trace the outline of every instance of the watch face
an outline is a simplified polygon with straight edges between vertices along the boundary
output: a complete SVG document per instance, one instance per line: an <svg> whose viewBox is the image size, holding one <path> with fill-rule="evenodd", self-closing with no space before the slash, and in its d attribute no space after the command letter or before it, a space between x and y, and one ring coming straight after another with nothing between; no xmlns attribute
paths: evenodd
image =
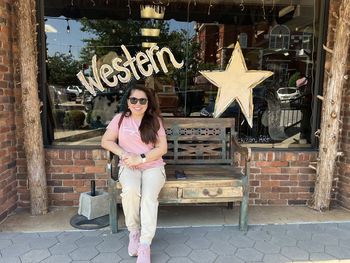
<svg viewBox="0 0 350 263"><path fill-rule="evenodd" d="M141 158L146 158L145 154L141 154L141 156L140 154Z"/></svg>

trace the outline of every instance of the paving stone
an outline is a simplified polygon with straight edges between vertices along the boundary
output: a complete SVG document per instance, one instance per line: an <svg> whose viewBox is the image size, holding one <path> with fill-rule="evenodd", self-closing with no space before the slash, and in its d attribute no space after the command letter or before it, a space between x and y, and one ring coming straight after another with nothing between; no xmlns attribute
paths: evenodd
<svg viewBox="0 0 350 263"><path fill-rule="evenodd" d="M263 262L268 263L290 263L290 259L289 259L286 257L280 254L266 254L263 259Z"/></svg>
<svg viewBox="0 0 350 263"><path fill-rule="evenodd" d="M296 240L311 240L312 233L310 232L305 231L298 229L296 230L290 230L286 231L286 235Z"/></svg>
<svg viewBox="0 0 350 263"><path fill-rule="evenodd" d="M350 251L349 249L345 247L333 246L326 246L325 248L325 252L339 259L350 259Z"/></svg>
<svg viewBox="0 0 350 263"><path fill-rule="evenodd" d="M58 243L58 240L55 238L34 238L29 244L31 248L36 249L46 249L51 247Z"/></svg>
<svg viewBox="0 0 350 263"><path fill-rule="evenodd" d="M286 231L286 226L284 225L268 225L264 226L264 231L267 231L265 232L271 235L283 235L285 234L287 230Z"/></svg>
<svg viewBox="0 0 350 263"><path fill-rule="evenodd" d="M262 225L249 225L249 226L248 230L251 231L260 231L266 227Z"/></svg>
<svg viewBox="0 0 350 263"><path fill-rule="evenodd" d="M118 254L114 253L101 253L91 260L92 262L97 263L106 263L111 262L116 263L122 260L119 256Z"/></svg>
<svg viewBox="0 0 350 263"><path fill-rule="evenodd" d="M164 230L166 233L175 234L186 234L186 230L187 228L180 228L174 227L176 228L164 228ZM191 227L187 227L189 228Z"/></svg>
<svg viewBox="0 0 350 263"><path fill-rule="evenodd" d="M299 224L299 229L303 231L311 232L315 232L317 233L322 232L323 229L322 228L320 224L301 224L300 226Z"/></svg>
<svg viewBox="0 0 350 263"><path fill-rule="evenodd" d="M316 242L321 243L327 245L338 245L339 243L339 242L338 238L330 234L322 233L314 233L312 236L312 240Z"/></svg>
<svg viewBox="0 0 350 263"><path fill-rule="evenodd" d="M189 257L193 262L200 263L210 263L215 262L215 260L217 257L217 255L210 251L206 250L193 250L189 256Z"/></svg>
<svg viewBox="0 0 350 263"><path fill-rule="evenodd" d="M194 261L192 261L186 257L173 257L175 258L171 258L167 263L191 263Z"/></svg>
<svg viewBox="0 0 350 263"><path fill-rule="evenodd" d="M260 240L260 241L267 240L271 240L272 236L266 232L264 231L248 231L247 236L248 237L252 239L257 241Z"/></svg>
<svg viewBox="0 0 350 263"><path fill-rule="evenodd" d="M120 239L121 238L126 237L124 236L128 236L129 232L126 230L122 230L124 231L119 231L116 233L112 233L109 231L104 231L100 234L101 238L102 236L104 237L108 236Z"/></svg>
<svg viewBox="0 0 350 263"><path fill-rule="evenodd" d="M169 256L176 257L181 257L186 256L192 251L189 247L184 244L171 244L164 250Z"/></svg>
<svg viewBox="0 0 350 263"><path fill-rule="evenodd" d="M254 246L255 249L263 253L273 254L274 253L279 253L281 249L280 247L268 241L256 241L255 245Z"/></svg>
<svg viewBox="0 0 350 263"><path fill-rule="evenodd" d="M337 229L338 228L338 224L336 223L322 222L324 223L315 224L318 226L323 229L322 230L322 231L327 232L327 228L329 230L333 229Z"/></svg>
<svg viewBox="0 0 350 263"><path fill-rule="evenodd" d="M42 232L38 233L41 238L51 238L56 237L61 234L63 233L61 232Z"/></svg>
<svg viewBox="0 0 350 263"><path fill-rule="evenodd" d="M300 225L298 224L287 224L289 225L285 225L285 230L288 231L298 230L300 229Z"/></svg>
<svg viewBox="0 0 350 263"><path fill-rule="evenodd" d="M228 241L234 246L238 248L253 247L253 246L255 243L255 241L245 236L232 236Z"/></svg>
<svg viewBox="0 0 350 263"><path fill-rule="evenodd" d="M103 233L105 232L105 231L98 229L96 230L89 230L79 231L82 235L83 236L88 237L95 236L99 236Z"/></svg>
<svg viewBox="0 0 350 263"><path fill-rule="evenodd" d="M304 250L301 249L297 247L283 247L281 250L281 254L289 258L289 259L296 260L307 260L309 257L309 253Z"/></svg>
<svg viewBox="0 0 350 263"><path fill-rule="evenodd" d="M62 243L58 243L54 245L55 246L49 248L49 251L54 255L63 255L68 254L78 248L75 243L69 242L66 242Z"/></svg>
<svg viewBox="0 0 350 263"><path fill-rule="evenodd" d="M338 228L343 229L350 231L350 223L338 223Z"/></svg>
<svg viewBox="0 0 350 263"><path fill-rule="evenodd" d="M170 258L166 253L162 252L155 252L155 254L152 250L151 255L151 259L153 263L164 263L168 262L169 258Z"/></svg>
<svg viewBox="0 0 350 263"><path fill-rule="evenodd" d="M186 242L190 237L182 234L174 233L172 234L168 233L161 238L165 240L170 244L182 244Z"/></svg>
<svg viewBox="0 0 350 263"><path fill-rule="evenodd" d="M205 239L206 238L211 241L217 241L215 240L222 241L226 241L230 239L231 237L231 236L230 232L222 231L210 231L205 235Z"/></svg>
<svg viewBox="0 0 350 263"><path fill-rule="evenodd" d="M350 250L350 239L346 239L346 240L341 239L340 241L339 239L339 245L342 246L348 247Z"/></svg>
<svg viewBox="0 0 350 263"><path fill-rule="evenodd" d="M12 241L7 239L0 239L0 250L4 248L8 247L12 245Z"/></svg>
<svg viewBox="0 0 350 263"><path fill-rule="evenodd" d="M100 243L96 246L96 249L102 253L105 252L105 253L112 252L116 252L122 248L126 246L117 238L111 237L107 237Z"/></svg>
<svg viewBox="0 0 350 263"><path fill-rule="evenodd" d="M19 257L0 257L0 263L21 263L21 261Z"/></svg>
<svg viewBox="0 0 350 263"><path fill-rule="evenodd" d="M22 262L23 263L34 263L39 262L50 256L50 254L48 250L46 249L37 249L39 250L34 249L26 253L20 257Z"/></svg>
<svg viewBox="0 0 350 263"><path fill-rule="evenodd" d="M99 237L93 236L85 236L79 239L80 240L75 241L75 244L79 247L88 247L95 246L103 242L103 239Z"/></svg>
<svg viewBox="0 0 350 263"><path fill-rule="evenodd" d="M260 261L264 258L263 257L264 254L260 252L255 249L251 248L238 248L235 254L238 257L246 261Z"/></svg>
<svg viewBox="0 0 350 263"><path fill-rule="evenodd" d="M276 245L281 247L288 246L296 246L297 240L296 240L293 238L286 236L272 236L270 242Z"/></svg>
<svg viewBox="0 0 350 263"><path fill-rule="evenodd" d="M208 232L212 231L217 232L224 230L224 226L207 226L209 227L205 227Z"/></svg>
<svg viewBox="0 0 350 263"><path fill-rule="evenodd" d="M242 260L233 255L228 255L230 256L220 256L216 259L215 263L242 263L246 262Z"/></svg>
<svg viewBox="0 0 350 263"><path fill-rule="evenodd" d="M236 249L236 248L226 241L214 241L210 248L210 250L214 252L215 254L220 255L232 255L235 253Z"/></svg>
<svg viewBox="0 0 350 263"><path fill-rule="evenodd" d="M339 232L331 233L331 234L335 236L340 240L350 240L350 231L345 230L341 229L338 229Z"/></svg>
<svg viewBox="0 0 350 263"><path fill-rule="evenodd" d="M118 255L123 259L130 259L130 254L129 256L127 246L125 246L123 247L117 251ZM151 254L152 252L152 247L151 249Z"/></svg>
<svg viewBox="0 0 350 263"><path fill-rule="evenodd" d="M26 253L30 250L30 246L27 244L23 244L15 245L13 244L5 248L0 250L2 257L15 257L20 256Z"/></svg>
<svg viewBox="0 0 350 263"><path fill-rule="evenodd" d="M190 238L190 239L186 241L186 245L193 249L206 249L210 247L212 243L212 242L207 239L203 237L198 237L200 238Z"/></svg>
<svg viewBox="0 0 350 263"><path fill-rule="evenodd" d="M18 238L20 239L24 238L27 239L31 239L40 237L38 233L19 233L19 234L14 237L14 238Z"/></svg>
<svg viewBox="0 0 350 263"><path fill-rule="evenodd" d="M187 229L186 228L185 233L192 238L197 237L202 237L206 235L208 231L207 231L205 227L192 227Z"/></svg>
<svg viewBox="0 0 350 263"><path fill-rule="evenodd" d="M309 240L305 240L303 241L298 241L297 244L298 247L308 252L317 253L318 253L324 252L325 245L314 241Z"/></svg>
<svg viewBox="0 0 350 263"><path fill-rule="evenodd" d="M125 236L119 239L119 240L124 246L128 246L129 240L128 234L127 236Z"/></svg>
<svg viewBox="0 0 350 263"><path fill-rule="evenodd" d="M54 255L50 256L42 261L41 263L68 263L72 262L72 259L67 255Z"/></svg>
<svg viewBox="0 0 350 263"><path fill-rule="evenodd" d="M163 251L169 246L168 242L162 239L156 238L152 240L152 244L151 247L152 251L158 252L159 251Z"/></svg>
<svg viewBox="0 0 350 263"><path fill-rule="evenodd" d="M0 240L5 239L11 239L15 237L21 233L9 232L0 232Z"/></svg>
<svg viewBox="0 0 350 263"><path fill-rule="evenodd" d="M90 247L82 247L84 248L79 248L75 250L69 254L72 259L75 260L90 260L100 253L94 248Z"/></svg>
<svg viewBox="0 0 350 263"><path fill-rule="evenodd" d="M331 260L335 259L335 257L325 253L310 253L310 257L309 259L313 261L322 261Z"/></svg>
<svg viewBox="0 0 350 263"><path fill-rule="evenodd" d="M61 234L57 236L57 239L61 242L73 242L83 237L83 235L79 232L62 232Z"/></svg>

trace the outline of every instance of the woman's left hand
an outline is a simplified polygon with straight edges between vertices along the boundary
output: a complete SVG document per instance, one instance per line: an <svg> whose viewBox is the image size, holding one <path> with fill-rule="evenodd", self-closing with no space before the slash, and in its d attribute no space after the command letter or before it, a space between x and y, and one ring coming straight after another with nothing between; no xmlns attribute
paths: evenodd
<svg viewBox="0 0 350 263"><path fill-rule="evenodd" d="M131 168L136 168L136 166L140 165L142 163L142 159L140 155L134 154L127 154L123 160L126 165Z"/></svg>

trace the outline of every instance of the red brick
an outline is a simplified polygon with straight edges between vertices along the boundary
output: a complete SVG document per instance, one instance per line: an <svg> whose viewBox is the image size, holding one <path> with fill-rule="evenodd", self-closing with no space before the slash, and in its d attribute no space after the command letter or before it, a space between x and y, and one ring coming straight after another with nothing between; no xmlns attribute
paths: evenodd
<svg viewBox="0 0 350 263"><path fill-rule="evenodd" d="M271 180L289 180L290 178L291 177L287 174L278 174L276 175L271 175Z"/></svg>
<svg viewBox="0 0 350 263"><path fill-rule="evenodd" d="M52 159L54 160L51 160L52 165L73 165L73 160L64 160L56 159L58 160Z"/></svg>
<svg viewBox="0 0 350 263"><path fill-rule="evenodd" d="M67 174L71 173L75 174L76 173L80 173L84 172L84 167L78 166L68 166L66 167L61 167L62 174L63 173L69 173Z"/></svg>
<svg viewBox="0 0 350 263"><path fill-rule="evenodd" d="M96 163L94 161L90 160L74 160L74 164L80 166L92 166Z"/></svg>
<svg viewBox="0 0 350 263"><path fill-rule="evenodd" d="M272 187L272 192L289 192L290 190L290 188L288 187Z"/></svg>
<svg viewBox="0 0 350 263"><path fill-rule="evenodd" d="M260 193L272 192L270 191L272 190L271 187L256 187L255 190L255 192Z"/></svg>
<svg viewBox="0 0 350 263"><path fill-rule="evenodd" d="M269 187L276 186L280 186L280 181L261 181L261 182L260 186L263 187Z"/></svg>
<svg viewBox="0 0 350 263"><path fill-rule="evenodd" d="M83 186L84 184L85 183L81 180L64 180L63 182L63 186Z"/></svg>
<svg viewBox="0 0 350 263"><path fill-rule="evenodd" d="M280 174L281 172L281 168L279 167L262 167L261 169L261 173L264 174L276 174L276 173Z"/></svg>
<svg viewBox="0 0 350 263"><path fill-rule="evenodd" d="M95 173L99 174L100 173L104 173L106 172L106 168L104 167L86 166L88 167L85 167L85 172L88 173Z"/></svg>

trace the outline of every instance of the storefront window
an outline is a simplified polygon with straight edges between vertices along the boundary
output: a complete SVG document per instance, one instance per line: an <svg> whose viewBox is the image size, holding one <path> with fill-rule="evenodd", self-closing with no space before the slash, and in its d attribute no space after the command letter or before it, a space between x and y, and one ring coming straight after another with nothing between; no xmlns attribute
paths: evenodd
<svg viewBox="0 0 350 263"><path fill-rule="evenodd" d="M314 99L314 82L318 36L319 1L299 1L295 4L291 1L249 1L249 5L241 1L223 1L216 3L209 1L176 2L130 1L69 1L44 1L45 13L46 51L47 85L43 85L49 95L47 102L47 113L54 145L99 145L101 136L110 120L123 106L123 94L128 87L144 85L154 90L164 117L199 117L212 118L218 89L200 74L200 70L225 70L237 41L241 44L242 50L248 70L270 70L275 74L253 89L253 102L254 106L253 127L249 127L237 103L233 102L219 118L236 118L236 128L240 142L259 147L293 147L310 146L312 118L316 118L320 114L311 110ZM113 60L119 58L122 64L127 60L128 52L132 58L140 52L145 52L156 45L160 48L168 47L177 62L184 62L183 68L175 68L168 55L163 56L168 73L161 70L156 74L146 77L137 69L133 73L130 81L124 84L112 78L121 72L113 71L108 78L102 79L104 91L100 91L94 96L81 84L76 75L80 70L87 81L89 77L96 82L92 66L92 59L96 54L96 67L99 71L103 64L105 71L113 67Z"/></svg>

